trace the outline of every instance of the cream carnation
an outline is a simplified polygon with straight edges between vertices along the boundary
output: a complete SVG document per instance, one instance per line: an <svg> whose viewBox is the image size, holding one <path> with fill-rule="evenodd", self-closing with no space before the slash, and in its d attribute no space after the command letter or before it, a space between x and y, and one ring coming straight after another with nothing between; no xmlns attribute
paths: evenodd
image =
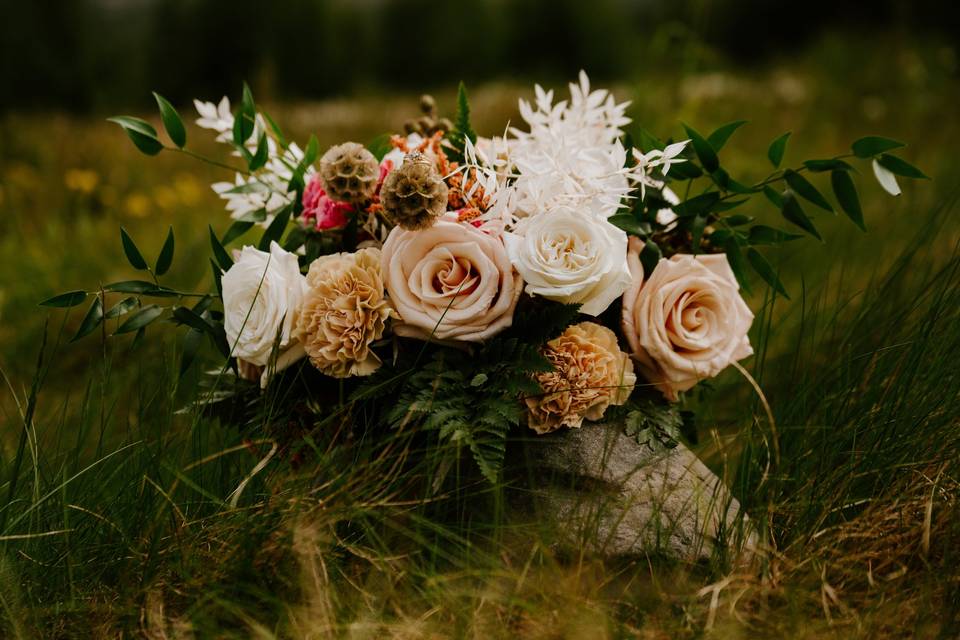
<svg viewBox="0 0 960 640"><path fill-rule="evenodd" d="M628 400L636 381L632 362L626 354L620 351L615 334L605 327L591 322L585 322L569 327L557 338L547 343L541 352L554 367L552 371L536 374L536 379L542 388L544 394L526 398L529 426L539 434L549 433L562 427L580 428L584 419L599 420L610 405L622 405Z"/></svg>
<svg viewBox="0 0 960 640"><path fill-rule="evenodd" d="M386 289L402 321L393 328L397 334L416 338L475 342L484 340L511 325L514 310L522 288L522 281L512 268L501 239L485 233L470 225L455 222L454 217L446 216L428 229L411 231L397 227L392 230L383 247L382 263Z"/></svg>
<svg viewBox="0 0 960 640"><path fill-rule="evenodd" d="M380 367L381 361L369 346L383 336L387 319L394 313L386 300L380 265L381 255L379 249L369 248L352 253L341 253L320 257L312 263L306 278L308 284L295 332L313 365L326 375L339 378L369 375Z"/></svg>
<svg viewBox="0 0 960 640"><path fill-rule="evenodd" d="M305 288L305 280L300 272L297 256L282 249L277 243L272 242L268 253L249 246L243 247L234 265L222 275L225 332L234 356L251 364L264 367L268 365L276 340L281 353L293 345L293 334Z"/></svg>
<svg viewBox="0 0 960 640"><path fill-rule="evenodd" d="M639 255L643 243L632 238L628 258L634 281L623 297L622 327L634 356L646 378L657 386L669 400L677 401L679 392L692 388L698 381L715 376L732 363L747 357L753 353L747 334L754 316L739 294L737 281L724 254L704 255L675 255L668 260L661 260L645 283Z"/></svg>
<svg viewBox="0 0 960 640"><path fill-rule="evenodd" d="M564 303L579 303L584 314L598 316L628 287L632 279L626 261L627 239L625 232L598 216L576 212L568 208L561 208L524 220L517 232L506 234L505 238L510 259L525 281L528 293Z"/></svg>

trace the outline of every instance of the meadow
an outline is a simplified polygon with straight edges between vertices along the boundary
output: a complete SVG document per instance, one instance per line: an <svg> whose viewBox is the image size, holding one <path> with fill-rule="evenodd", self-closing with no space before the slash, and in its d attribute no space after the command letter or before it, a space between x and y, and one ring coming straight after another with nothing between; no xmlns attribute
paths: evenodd
<svg viewBox="0 0 960 640"><path fill-rule="evenodd" d="M448 512L489 501L489 491L468 487L449 509L411 500L415 488L394 474L392 456L367 457L362 443L342 443L336 426L308 435L309 454L303 461L276 453L268 433L238 428L195 405L201 365L180 378L174 327L152 328L142 343L94 335L68 344L83 315L42 309L36 303L57 293L133 277L123 258L118 227L124 225L147 255L156 256L169 225L176 231L177 253L168 284L190 291L210 291L207 224L222 233L230 221L208 184L230 176L174 153L146 159L104 118L33 112L0 115L0 460L0 620L5 638L77 638L562 637L956 637L960 632L960 374L960 226L957 208L960 142L958 53L950 47L893 38L869 41L828 34L798 57L742 69L655 71L613 85L637 123L665 137L682 135L681 121L707 131L737 118L750 120L724 148L723 161L747 181L764 177L767 143L785 130L794 131L786 158L830 157L861 135L878 133L910 143L903 155L934 179L909 183L896 200L882 193L869 174L861 176L868 233L825 214L816 220L827 242L800 241L769 257L785 272L790 299L773 299L758 281L751 294L757 356L747 364L773 409L777 431L771 431L752 388L732 370L690 401L699 411L697 452L722 476L769 536L763 556L747 568L723 560L696 566L653 557L612 564L590 557L558 558L532 528L501 520L481 506L467 527ZM316 134L323 148L345 138L367 142L414 111L419 94L364 94L325 102L266 103L291 138ZM513 81L470 87L475 128L488 136L517 114L516 99L533 93L527 82ZM203 132L192 126L188 133L209 156L221 153ZM455 90L451 86L434 92L441 110L453 111ZM777 212L758 203L748 214L775 221ZM393 456L412 456L408 443L399 439Z"/></svg>

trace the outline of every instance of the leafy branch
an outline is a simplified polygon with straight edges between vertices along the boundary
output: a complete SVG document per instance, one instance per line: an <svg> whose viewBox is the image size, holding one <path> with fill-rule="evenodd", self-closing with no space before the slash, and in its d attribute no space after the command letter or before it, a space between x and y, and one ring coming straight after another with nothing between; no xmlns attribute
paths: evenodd
<svg viewBox="0 0 960 640"><path fill-rule="evenodd" d="M691 143L683 154L684 162L671 166L669 176L664 176L664 186L672 182L686 182L683 199L677 203L669 199L665 191L650 191L645 199L635 200L631 211L613 216L610 221L628 233L643 238L645 245L640 257L646 272L652 270L660 259L676 253L724 252L741 286L749 291L748 267L780 295L789 297L776 271L761 250L799 239L805 234L823 241L813 217L805 210L809 206L835 215L836 209L811 179L819 174L829 174L829 186L840 209L860 230L866 230L862 207L852 175L858 172L847 160L867 161L881 186L894 196L900 193L896 178L928 179L923 172L889 152L906 146L901 142L877 136L868 136L852 142L851 152L824 159L809 159L791 168L781 168L791 134L787 132L774 139L768 147L767 157L775 171L751 186L735 180L722 165L719 152L745 121L736 121L721 126L706 137L688 125L683 125ZM787 223L803 232L798 234L754 222L754 218L735 211L761 193ZM662 149L667 145L648 132L641 130L632 136L643 150ZM709 180L699 193L693 186L702 178ZM665 221L662 216L664 210L671 210L676 216Z"/></svg>

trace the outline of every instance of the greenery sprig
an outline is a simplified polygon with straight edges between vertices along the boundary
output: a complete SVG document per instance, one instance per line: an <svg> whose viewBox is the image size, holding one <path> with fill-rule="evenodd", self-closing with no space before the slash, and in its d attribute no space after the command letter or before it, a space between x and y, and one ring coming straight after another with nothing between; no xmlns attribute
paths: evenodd
<svg viewBox="0 0 960 640"><path fill-rule="evenodd" d="M646 272L651 272L659 259L677 253L724 252L740 284L749 291L748 266L779 294L789 297L775 270L759 248L781 245L804 236L754 222L754 218L735 211L760 193L775 207L786 222L806 234L822 241L822 237L806 207L810 205L832 214L837 210L806 175L829 174L831 189L840 209L860 230L867 230L853 176L857 171L847 160L869 161L882 187L893 193L900 193L894 176L926 180L924 172L888 152L904 147L904 143L878 136L869 136L853 141L850 152L825 159L809 159L792 168L781 168L791 133L787 132L772 141L766 153L774 172L755 184L747 185L733 178L721 163L720 152L731 137L747 121L739 120L721 126L706 137L687 124L684 128L690 142L683 155L685 162L672 165L664 183L684 195L678 204L671 204L663 193L648 192L646 199L635 199L629 211L613 216L611 222L630 234L640 237L646 242L640 257ZM667 144L641 128L628 140L645 152L664 148ZM658 212L670 208L678 217L666 223L658 222Z"/></svg>

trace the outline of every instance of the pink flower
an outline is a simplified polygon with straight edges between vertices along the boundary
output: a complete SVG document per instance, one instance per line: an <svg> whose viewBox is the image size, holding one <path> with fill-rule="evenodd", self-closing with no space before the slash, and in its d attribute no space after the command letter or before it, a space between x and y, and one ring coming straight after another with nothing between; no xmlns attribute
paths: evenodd
<svg viewBox="0 0 960 640"><path fill-rule="evenodd" d="M380 165L380 172L375 192L376 195L379 195L381 188L386 177L394 167L393 161L389 159L384 159Z"/></svg>
<svg viewBox="0 0 960 640"><path fill-rule="evenodd" d="M346 226L348 219L348 214L355 210L351 204L336 201L327 196L318 174L313 176L304 191L302 200L303 206L302 216L305 221L313 224L317 230L324 230L340 228Z"/></svg>

